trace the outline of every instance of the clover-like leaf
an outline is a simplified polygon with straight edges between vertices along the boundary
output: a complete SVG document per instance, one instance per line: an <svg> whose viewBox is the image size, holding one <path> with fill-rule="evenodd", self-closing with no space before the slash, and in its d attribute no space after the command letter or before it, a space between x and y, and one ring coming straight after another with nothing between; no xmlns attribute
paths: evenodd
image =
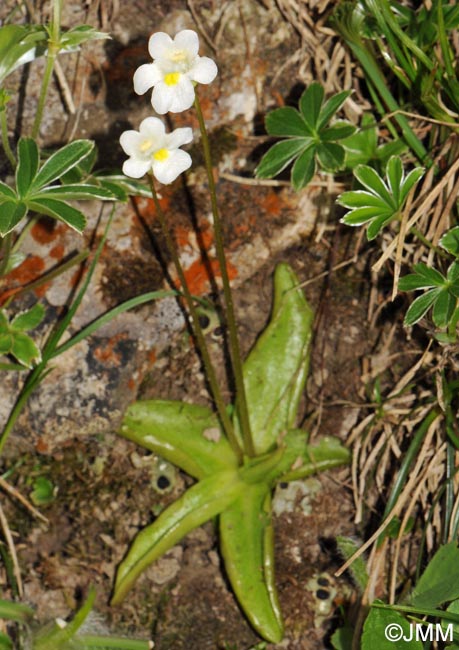
<svg viewBox="0 0 459 650"><path fill-rule="evenodd" d="M342 223L353 226L368 224L367 239L372 240L379 234L382 228L394 219L399 219L409 193L422 176L424 172L423 168L414 168L405 178L402 162L398 156L392 156L389 160L386 167L386 181L373 168L366 165L358 165L354 171L354 175L357 180L365 189L344 192L338 198L337 203L349 209L341 220Z"/></svg>
<svg viewBox="0 0 459 650"><path fill-rule="evenodd" d="M266 130L272 136L288 138L285 140L274 144L262 158L256 170L257 178L270 178L278 174L294 161L291 178L293 188L298 191L307 185L314 176L318 164L323 171L332 172L343 167L345 155L344 147L337 142L353 134L356 128L347 121L338 121L330 125L330 121L349 95L351 91L344 91L332 97L324 104L324 90L320 83L312 83L302 94L299 101L299 111L292 107L284 107L274 110L266 116Z"/></svg>
<svg viewBox="0 0 459 650"><path fill-rule="evenodd" d="M31 61L45 53L47 46L49 36L45 26L27 25L17 25L9 24L0 28L0 83L1 85L6 76L22 65Z"/></svg>

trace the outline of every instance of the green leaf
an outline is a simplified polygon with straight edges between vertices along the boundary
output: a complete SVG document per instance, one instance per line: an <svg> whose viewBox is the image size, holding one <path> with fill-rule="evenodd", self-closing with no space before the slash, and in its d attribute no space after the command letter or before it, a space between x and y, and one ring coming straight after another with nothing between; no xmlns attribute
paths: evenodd
<svg viewBox="0 0 459 650"><path fill-rule="evenodd" d="M389 187L393 195L396 204L400 206L400 190L402 183L404 173L402 164L401 160L398 156L394 156L389 159L387 164L386 171Z"/></svg>
<svg viewBox="0 0 459 650"><path fill-rule="evenodd" d="M412 170L407 176L404 181L400 191L400 197L399 201L401 206L403 205L408 195L411 190L416 184L424 174L424 169L419 167Z"/></svg>
<svg viewBox="0 0 459 650"><path fill-rule="evenodd" d="M87 157L94 147L94 142L87 140L75 140L52 154L44 164L38 173L31 187L31 191L33 192L51 183L62 176L75 166L82 160Z"/></svg>
<svg viewBox="0 0 459 650"><path fill-rule="evenodd" d="M20 222L27 212L27 206L21 202L5 201L0 203L0 235L3 236L14 229L16 225Z"/></svg>
<svg viewBox="0 0 459 650"><path fill-rule="evenodd" d="M386 203L389 206L394 210L396 210L398 206L394 202L388 188L382 179L373 168L365 165L359 165L354 171L354 175L357 179L367 190L376 195L381 197Z"/></svg>
<svg viewBox="0 0 459 650"><path fill-rule="evenodd" d="M35 363L39 363L41 360L41 352L33 340L26 334L22 332L15 332L13 336L13 343L10 352L19 362L31 369Z"/></svg>
<svg viewBox="0 0 459 650"><path fill-rule="evenodd" d="M265 121L266 130L270 135L277 136L294 136L304 137L311 136L312 132L297 110L291 107L283 107L274 110L267 114Z"/></svg>
<svg viewBox="0 0 459 650"><path fill-rule="evenodd" d="M447 326L454 312L458 300L451 294L449 290L445 288L439 294L433 307L432 316L433 321L436 326L441 328Z"/></svg>
<svg viewBox="0 0 459 650"><path fill-rule="evenodd" d="M33 329L41 323L45 314L45 309L39 302L30 309L17 315L11 322L11 328L17 331L24 331Z"/></svg>
<svg viewBox="0 0 459 650"><path fill-rule="evenodd" d="M331 142L326 142L324 143L320 143L317 147L317 157L321 165L325 171L333 172L343 167L345 156L345 150L341 145Z"/></svg>
<svg viewBox="0 0 459 650"><path fill-rule="evenodd" d="M348 623L345 626L337 628L332 635L330 640L334 650L352 650L352 642L354 634L354 630Z"/></svg>
<svg viewBox="0 0 459 650"><path fill-rule="evenodd" d="M406 650L423 650L423 646L422 642L416 640L410 628L410 624L405 617L395 610L377 607L372 607L365 621L361 642L361 650L395 650L395 648L402 647ZM410 641L412 635L414 638Z"/></svg>
<svg viewBox="0 0 459 650"><path fill-rule="evenodd" d="M356 127L349 122L345 121L337 121L327 128L324 128L320 133L320 137L322 142L332 142L337 140L341 140L350 136L356 131Z"/></svg>
<svg viewBox="0 0 459 650"><path fill-rule="evenodd" d="M255 172L258 178L270 178L278 174L289 165L295 157L307 148L312 145L312 140L305 138L299 139L291 139L279 142L273 145L262 158Z"/></svg>
<svg viewBox="0 0 459 650"><path fill-rule="evenodd" d="M315 154L315 147L311 146L300 155L295 162L292 169L291 180L293 188L298 191L304 188L312 179L316 171Z"/></svg>
<svg viewBox="0 0 459 650"><path fill-rule="evenodd" d="M24 199L37 173L39 164L39 152L37 144L33 138L20 138L17 149L18 151L18 165L16 169L16 185L19 197Z"/></svg>
<svg viewBox="0 0 459 650"><path fill-rule="evenodd" d="M441 273L434 268L430 267L423 263L415 264L413 268L416 274L423 278L431 283L431 286L443 286L445 283L445 279Z"/></svg>
<svg viewBox="0 0 459 650"><path fill-rule="evenodd" d="M444 234L440 239L439 244L443 249L447 251L454 256L459 257L459 225L451 229Z"/></svg>
<svg viewBox="0 0 459 650"><path fill-rule="evenodd" d="M459 551L456 542L451 542L440 547L428 564L424 572L417 583L411 595L410 604L415 607L426 608L435 608L447 602L455 600L459 598Z"/></svg>
<svg viewBox="0 0 459 650"><path fill-rule="evenodd" d="M418 322L427 312L436 299L442 288L435 288L425 293L414 300L407 311L404 321L404 326L412 326Z"/></svg>
<svg viewBox="0 0 459 650"><path fill-rule="evenodd" d="M44 26L32 25L14 25L10 24L0 28L0 85L2 85L6 76L22 65L31 61L45 53L47 46L49 36Z"/></svg>
<svg viewBox="0 0 459 650"><path fill-rule="evenodd" d="M308 370L313 320L313 312L306 300L292 269L287 264L281 264L276 267L274 279L274 297L272 314L268 325L255 344L243 365L243 374L254 446L257 454L265 453L275 445L279 435L293 426ZM235 427L240 428L236 417Z"/></svg>
<svg viewBox="0 0 459 650"><path fill-rule="evenodd" d="M14 339L12 334L9 331L5 333L3 330L0 334L0 355L9 354L12 348Z"/></svg>
<svg viewBox="0 0 459 650"><path fill-rule="evenodd" d="M384 215L384 214L375 218L368 226L366 236L367 234L367 240L370 241L374 239L380 232L384 226L392 220L394 215L392 214Z"/></svg>
<svg viewBox="0 0 459 650"><path fill-rule="evenodd" d="M354 191L343 192L337 199L337 203L347 208L369 207L382 208L387 211L387 205L380 197L363 190L358 190Z"/></svg>
<svg viewBox="0 0 459 650"><path fill-rule="evenodd" d="M193 486L161 513L154 523L143 529L136 537L127 555L118 567L112 604L119 604L140 574L151 564L179 541L192 530L219 514L244 493L247 486L239 479L237 471L229 470L205 478Z"/></svg>
<svg viewBox="0 0 459 650"><path fill-rule="evenodd" d="M454 261L450 266L447 271L447 279L449 283L456 283L459 279L459 261Z"/></svg>
<svg viewBox="0 0 459 650"><path fill-rule="evenodd" d="M17 196L13 189L4 183L5 182L0 181L0 201L8 200L12 200L16 201L17 200Z"/></svg>
<svg viewBox="0 0 459 650"><path fill-rule="evenodd" d="M86 42L93 40L109 39L112 37L107 33L97 31L95 28L88 25L79 25L66 31L61 34L60 43L62 51L72 52L79 48L79 46Z"/></svg>
<svg viewBox="0 0 459 650"><path fill-rule="evenodd" d="M52 482L48 478L41 476L37 477L33 484L33 490L30 495L31 500L35 506L47 505L52 502L55 498L55 488Z"/></svg>
<svg viewBox="0 0 459 650"><path fill-rule="evenodd" d="M370 206L356 208L342 217L341 222L351 226L356 226L364 224L374 219L383 217L384 219L392 217L392 213L386 209Z"/></svg>
<svg viewBox="0 0 459 650"><path fill-rule="evenodd" d="M315 134L319 128L318 123L324 96L324 90L321 84L317 82L313 82L301 95L299 103L299 107L302 115L305 121L312 131Z"/></svg>
<svg viewBox="0 0 459 650"><path fill-rule="evenodd" d="M13 643L9 636L8 636L2 632L0 632L0 650L13 650Z"/></svg>
<svg viewBox="0 0 459 650"><path fill-rule="evenodd" d="M86 224L86 219L83 213L79 210L62 201L45 198L37 197L28 203L29 208L41 214L43 214L62 221L74 229L81 233L84 229Z"/></svg>
<svg viewBox="0 0 459 650"><path fill-rule="evenodd" d="M120 432L122 436L154 452L180 468L193 477L200 478L219 471L237 467L237 460L226 438L222 435L217 417L206 407L188 404L176 401L156 400L137 401L129 407L124 417Z"/></svg>
<svg viewBox="0 0 459 650"><path fill-rule="evenodd" d="M111 191L100 186L88 184L68 184L60 186L54 186L43 189L37 195L30 197L32 201L38 198L54 198L62 200L92 200L96 199L103 200L115 200L116 198L115 194Z"/></svg>
<svg viewBox="0 0 459 650"><path fill-rule="evenodd" d="M283 626L274 579L273 537L271 522L270 486L258 483L246 486L242 495L226 510L220 516L220 529L221 551L224 559L226 572L238 601L250 622L262 637L273 643L279 643L283 637Z"/></svg>
<svg viewBox="0 0 459 650"><path fill-rule="evenodd" d="M320 117L317 124L317 129L322 131L322 129L338 111L352 92L351 90L347 91L343 91L329 98L323 106L320 113Z"/></svg>

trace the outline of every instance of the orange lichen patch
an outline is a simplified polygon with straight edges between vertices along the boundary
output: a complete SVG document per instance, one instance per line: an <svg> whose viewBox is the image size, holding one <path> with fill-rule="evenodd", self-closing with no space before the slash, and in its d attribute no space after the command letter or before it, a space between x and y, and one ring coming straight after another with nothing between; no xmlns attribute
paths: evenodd
<svg viewBox="0 0 459 650"><path fill-rule="evenodd" d="M94 355L99 362L107 366L118 367L121 365L122 359L121 354L115 350L116 346L120 340L126 339L127 335L124 333L120 333L110 338L105 344L98 347L94 350Z"/></svg>
<svg viewBox="0 0 459 650"><path fill-rule="evenodd" d="M263 210L271 215L276 216L280 214L282 207L282 200L276 192L270 190L267 194L263 195L259 198L258 203Z"/></svg>
<svg viewBox="0 0 459 650"><path fill-rule="evenodd" d="M197 259L185 272L185 276L190 292L194 295L201 295L207 292L211 284L211 279L221 277L221 274L218 261L214 259L207 261L205 264L202 259ZM238 274L237 269L231 264L227 262L227 268L228 276L230 280L234 279Z"/></svg>
<svg viewBox="0 0 459 650"><path fill-rule="evenodd" d="M49 253L50 257L59 261L63 258L65 251L65 246L61 244L57 244L51 249Z"/></svg>
<svg viewBox="0 0 459 650"><path fill-rule="evenodd" d="M136 381L131 377L128 381L128 383L127 384L130 391L134 391L136 387Z"/></svg>
<svg viewBox="0 0 459 650"><path fill-rule="evenodd" d="M153 347L148 353L147 357L150 364L153 366L157 359L157 357L156 351Z"/></svg>
<svg viewBox="0 0 459 650"><path fill-rule="evenodd" d="M41 244L46 244L55 240L64 232L65 228L62 224L58 224L54 221L47 218L42 218L37 221L31 229L31 234L35 241Z"/></svg>
<svg viewBox="0 0 459 650"><path fill-rule="evenodd" d="M188 246L190 243L190 239L191 231L183 226L177 225L174 229L175 240L178 247L182 248Z"/></svg>
<svg viewBox="0 0 459 650"><path fill-rule="evenodd" d="M156 209L155 205L154 200L149 198L143 197L133 197L133 201L137 211L145 218L149 217L154 218L156 217ZM171 195L161 190L161 195L159 199L159 204L164 213L168 214L166 213L169 211L171 203Z"/></svg>
<svg viewBox="0 0 459 650"><path fill-rule="evenodd" d="M9 282L17 283L23 286L32 281L36 280L43 272L45 268L45 261L39 256L30 256L7 276Z"/></svg>
<svg viewBox="0 0 459 650"><path fill-rule="evenodd" d="M207 226L203 227L199 235L200 242L205 249L207 250L212 246L214 239L213 231L208 223Z"/></svg>

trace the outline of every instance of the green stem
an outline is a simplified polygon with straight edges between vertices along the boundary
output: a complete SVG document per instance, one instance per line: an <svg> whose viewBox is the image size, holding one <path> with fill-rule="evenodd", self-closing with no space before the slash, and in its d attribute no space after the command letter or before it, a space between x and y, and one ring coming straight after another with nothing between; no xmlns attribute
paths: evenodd
<svg viewBox="0 0 459 650"><path fill-rule="evenodd" d="M216 251L222 279L231 354L231 358L237 397L236 407L241 429L245 454L250 457L255 456L255 451L251 431L243 374L243 369L239 343L231 289L228 274L224 248L221 222L218 207L208 135L198 96L196 93L195 100L195 106L201 133L203 150L211 200Z"/></svg>
<svg viewBox="0 0 459 650"><path fill-rule="evenodd" d="M0 278L5 274L8 267L9 262L12 249L12 243L11 239L12 233L8 232L3 238L0 238L0 249L3 253L2 259L0 262Z"/></svg>
<svg viewBox="0 0 459 650"><path fill-rule="evenodd" d="M7 121L6 112L6 108L0 109L0 122L2 142L5 153L14 171L16 167L16 160L13 152L11 148L9 143Z"/></svg>
<svg viewBox="0 0 459 650"><path fill-rule="evenodd" d="M157 214L168 251L172 258L180 282L190 315L193 329L204 366L212 394L223 429L230 443L240 462L242 461L242 456L240 447L237 439L223 399L209 354L202 329L200 325L199 318L192 295L189 290L184 271L173 240L169 230L164 212L161 207L156 191L152 175L148 174L151 191Z"/></svg>
<svg viewBox="0 0 459 650"><path fill-rule="evenodd" d="M54 0L53 7L53 17L50 29L51 33L48 43L48 50L46 58L46 65L43 77L39 99L35 118L31 134L34 139L38 137L44 109L50 83L54 68L55 61L60 48L60 33L62 6L63 0Z"/></svg>

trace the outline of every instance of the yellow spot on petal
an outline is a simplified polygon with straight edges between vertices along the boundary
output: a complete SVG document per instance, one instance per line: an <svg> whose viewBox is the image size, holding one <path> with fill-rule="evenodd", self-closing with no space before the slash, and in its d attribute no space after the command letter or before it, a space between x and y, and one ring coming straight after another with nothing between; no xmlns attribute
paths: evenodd
<svg viewBox="0 0 459 650"><path fill-rule="evenodd" d="M187 51L185 50L177 50L170 55L169 58L171 61L177 63L186 61L187 57Z"/></svg>
<svg viewBox="0 0 459 650"><path fill-rule="evenodd" d="M168 86L172 86L176 85L179 81L181 76L181 73L177 72L170 72L172 73L167 73L164 77L164 81Z"/></svg>
<svg viewBox="0 0 459 650"><path fill-rule="evenodd" d="M139 148L142 153L144 153L150 149L153 143L151 140L145 140L140 146Z"/></svg>
<svg viewBox="0 0 459 650"><path fill-rule="evenodd" d="M168 150L164 148L162 148L158 150L153 154L153 157L156 161L163 162L168 159L168 158L170 154Z"/></svg>

